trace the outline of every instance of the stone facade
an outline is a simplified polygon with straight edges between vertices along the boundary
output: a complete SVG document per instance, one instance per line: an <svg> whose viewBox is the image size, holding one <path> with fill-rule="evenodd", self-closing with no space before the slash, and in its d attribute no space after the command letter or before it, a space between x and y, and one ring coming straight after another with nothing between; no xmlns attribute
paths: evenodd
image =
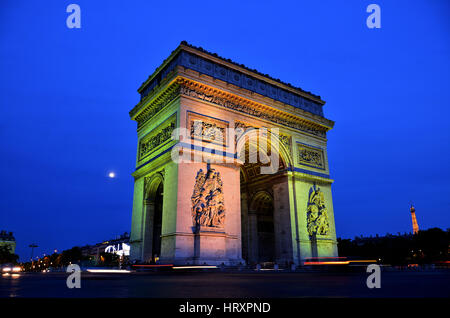
<svg viewBox="0 0 450 318"><path fill-rule="evenodd" d="M337 256L336 237L329 171L326 134L335 124L324 117L322 108L325 103L317 96L279 81L183 42L140 88L141 100L130 112L130 117L137 122L138 146L137 152L131 236L131 259L141 261L180 264L236 264L269 262L301 264L308 257ZM256 161L251 161L252 154L260 152L264 144L268 159L278 157L275 173L267 174L263 172L267 165L259 154ZM197 159L190 162L173 160L174 155L184 158ZM227 134L231 130L236 131L234 135Z"/></svg>
<svg viewBox="0 0 450 318"><path fill-rule="evenodd" d="M3 246L8 248L10 252L10 253L14 254L15 253L16 243L15 237L14 237L12 232L8 232L4 230L1 230L0 235L0 246Z"/></svg>

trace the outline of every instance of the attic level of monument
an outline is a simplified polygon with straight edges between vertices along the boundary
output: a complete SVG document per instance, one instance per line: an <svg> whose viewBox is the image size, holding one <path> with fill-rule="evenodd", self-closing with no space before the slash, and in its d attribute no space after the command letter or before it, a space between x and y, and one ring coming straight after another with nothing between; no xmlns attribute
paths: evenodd
<svg viewBox="0 0 450 318"><path fill-rule="evenodd" d="M178 66L182 66L223 81L236 86L292 106L318 116L324 117L323 110L324 101L318 96L272 78L269 75L260 73L255 70L250 70L244 66L222 58L217 55L195 47L184 42L182 42L178 48L169 56L141 86L138 90L142 99L152 93L156 87L160 85L167 76L170 73Z"/></svg>
<svg viewBox="0 0 450 318"><path fill-rule="evenodd" d="M252 116L256 116L273 124L315 135L322 138L326 138L326 132L334 127L334 122L324 117L322 107L324 102L314 95L308 94L301 90L251 71L232 63L190 46L181 44L172 54L138 90L142 97L140 101L130 112L131 119L137 121L139 129L169 103L180 96L199 99L223 107Z"/></svg>

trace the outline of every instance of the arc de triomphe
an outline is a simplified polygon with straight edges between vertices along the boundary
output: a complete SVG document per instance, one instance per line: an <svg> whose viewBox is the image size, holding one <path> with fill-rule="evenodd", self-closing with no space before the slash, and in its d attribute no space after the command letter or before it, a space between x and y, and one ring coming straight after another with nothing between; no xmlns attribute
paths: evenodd
<svg viewBox="0 0 450 318"><path fill-rule="evenodd" d="M335 123L325 118L323 112L324 102L320 97L183 42L138 89L142 99L130 112L131 119L136 121L138 138L131 233L131 260L176 264L252 264L266 262L300 265L304 259L312 257L337 257L336 235L327 150L326 134Z"/></svg>

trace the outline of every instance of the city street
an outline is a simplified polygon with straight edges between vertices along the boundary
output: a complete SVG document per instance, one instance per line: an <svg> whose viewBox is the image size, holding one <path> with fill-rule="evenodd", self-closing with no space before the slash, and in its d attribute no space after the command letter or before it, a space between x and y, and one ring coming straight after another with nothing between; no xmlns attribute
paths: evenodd
<svg viewBox="0 0 450 318"><path fill-rule="evenodd" d="M369 289L366 285L366 280L369 274L362 272L255 272L210 272L175 272L141 272L114 274L97 274L82 272L81 277L81 289L69 289L66 285L67 273L23 273L15 277L9 276L0 278L0 297L83 297L87 298L98 297L119 297L123 298L134 297L187 298L235 298L258 297L264 298L315 297L450 297L450 271L411 271L381 272L381 289Z"/></svg>

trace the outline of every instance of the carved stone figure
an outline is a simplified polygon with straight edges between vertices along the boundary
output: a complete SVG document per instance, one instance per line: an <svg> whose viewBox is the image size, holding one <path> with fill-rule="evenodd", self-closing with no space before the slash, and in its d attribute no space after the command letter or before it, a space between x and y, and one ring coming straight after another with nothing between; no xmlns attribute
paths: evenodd
<svg viewBox="0 0 450 318"><path fill-rule="evenodd" d="M324 164L324 160L323 151L320 149L314 149L310 147L302 145L299 145L298 150L298 155L299 163L315 167L322 169L324 169L325 165Z"/></svg>
<svg viewBox="0 0 450 318"><path fill-rule="evenodd" d="M172 133L176 126L176 116L170 119L169 124L165 127L157 131L152 131L149 135L149 137L144 137L142 141L139 144L139 160L140 160L149 154L154 150L160 145L165 142L171 139Z"/></svg>
<svg viewBox="0 0 450 318"><path fill-rule="evenodd" d="M288 136L283 134L279 134L279 138L282 144L290 151L291 143L291 138Z"/></svg>
<svg viewBox="0 0 450 318"><path fill-rule="evenodd" d="M191 138L198 138L204 141L208 141L215 142L222 144L224 143L225 128L219 126L215 123L210 123L196 120L191 122Z"/></svg>
<svg viewBox="0 0 450 318"><path fill-rule="evenodd" d="M323 192L322 192L319 187L315 190L315 186L311 188L308 202L307 213L307 226L308 232L310 236L323 235L327 235L329 231L329 224L327 210L325 206L325 201Z"/></svg>
<svg viewBox="0 0 450 318"><path fill-rule="evenodd" d="M210 169L205 173L201 168L197 174L192 197L191 196L192 206L192 217L194 226L214 227L219 228L224 226L225 212L223 190L223 186L219 172L214 169Z"/></svg>

